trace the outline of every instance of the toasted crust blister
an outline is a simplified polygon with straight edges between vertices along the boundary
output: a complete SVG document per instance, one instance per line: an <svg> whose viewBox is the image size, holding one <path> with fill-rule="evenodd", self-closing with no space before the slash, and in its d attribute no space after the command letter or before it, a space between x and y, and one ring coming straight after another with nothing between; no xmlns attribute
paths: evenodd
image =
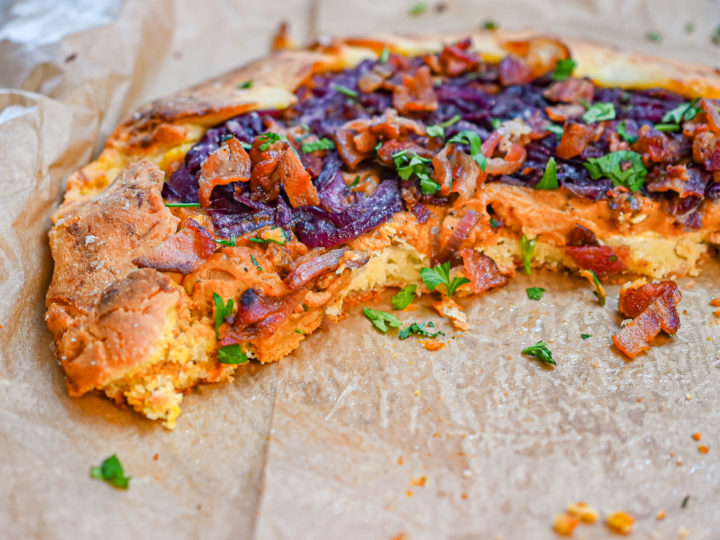
<svg viewBox="0 0 720 540"><path fill-rule="evenodd" d="M65 199L55 215L49 238L56 269L47 296L47 322L55 337L57 351L73 396L99 389L118 401L125 401L150 418L161 418L171 428L179 411L181 392L199 381L225 380L237 366L217 365L211 306L183 287L172 273L138 267L136 262L177 231L180 220L162 203L163 167L182 158L189 147L201 137L205 129L247 111L292 106L295 89L317 71L347 68L366 58L374 58L386 47L396 53L415 54L440 50L444 45L471 37L475 48L489 60L498 59L523 41L538 34L531 31L478 31L462 34L421 37L382 36L336 40L307 50L278 52L202 84L144 106L115 130L100 157L70 177ZM661 87L689 96L720 97L720 74L711 68L621 51L587 41L568 38L565 42L577 64L575 74L590 77L599 84L634 88ZM543 202L529 201L517 187L496 185L486 197L497 196L498 205L513 199L520 204L546 204L550 214L563 206L557 195L543 195ZM263 360L276 360L296 348L303 337L291 332L265 344ZM667 265L646 269L645 275L692 271L700 254L695 245L687 246L688 267L677 267L683 257L673 259ZM512 271L513 247L495 245L491 254L503 271ZM319 325L323 317L314 311L295 323L311 331ZM707 226L717 231L720 213L715 207ZM546 261L566 264L549 246ZM340 281L328 288L335 299L343 291ZM346 291L353 290L347 271L341 282ZM670 249L682 249L682 242L671 241ZM402 231L403 215L392 222ZM588 211L588 226L592 226L592 211ZM251 88L239 87L252 79Z"/></svg>

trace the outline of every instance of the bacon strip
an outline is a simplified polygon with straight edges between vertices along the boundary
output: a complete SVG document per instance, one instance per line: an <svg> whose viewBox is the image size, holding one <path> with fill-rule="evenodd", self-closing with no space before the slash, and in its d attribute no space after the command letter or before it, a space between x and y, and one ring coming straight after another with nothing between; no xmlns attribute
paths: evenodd
<svg viewBox="0 0 720 540"><path fill-rule="evenodd" d="M446 46L439 55L439 60L444 74L450 77L456 77L465 73L476 70L479 65L479 59L475 54L468 52L472 41L468 39L452 45Z"/></svg>
<svg viewBox="0 0 720 540"><path fill-rule="evenodd" d="M605 128L604 123L600 123L589 125L573 122L569 122L564 126L564 131L559 144L556 150L557 156L563 159L568 159L580 155L585 149L589 143L599 140L602 135Z"/></svg>
<svg viewBox="0 0 720 540"><path fill-rule="evenodd" d="M216 245L210 232L203 226L192 219L188 219L181 230L171 236L148 253L132 261L139 266L151 268L158 270L179 272L183 274L188 274L193 272L208 258L214 253Z"/></svg>
<svg viewBox="0 0 720 540"><path fill-rule="evenodd" d="M393 90L393 106L402 114L423 111L433 111L437 109L438 103L437 97L434 90L432 77L428 66L424 65L416 70L412 76L407 74L403 74L403 84L395 86Z"/></svg>
<svg viewBox="0 0 720 540"><path fill-rule="evenodd" d="M570 246L599 246L599 243L593 231L579 224L576 224L569 234L567 245Z"/></svg>
<svg viewBox="0 0 720 540"><path fill-rule="evenodd" d="M620 351L630 358L635 358L640 353L649 349L649 343L662 330L671 335L677 332L680 322L676 307L682 296L675 283L671 281L665 281L635 287L631 287L621 290L620 301L620 311L627 315L635 314L633 321L625 326L616 334L612 338L613 342Z"/></svg>
<svg viewBox="0 0 720 540"><path fill-rule="evenodd" d="M465 242L473 231L480 219L480 215L475 211L470 208L465 214L456 224L452 233L445 245L434 261L436 264L444 262L451 258L457 251L460 246Z"/></svg>
<svg viewBox="0 0 720 540"><path fill-rule="evenodd" d="M720 134L720 113L718 110L719 105L716 100L702 99L700 101L700 105L705 112L708 120L708 124L712 132L716 134Z"/></svg>
<svg viewBox="0 0 720 540"><path fill-rule="evenodd" d="M250 178L250 170L251 162L249 156L238 139L234 137L224 143L216 150L209 155L202 167L198 182L199 184L198 200L202 207L207 207L210 203L210 197L214 188L220 185L226 185L233 182L247 182Z"/></svg>
<svg viewBox="0 0 720 540"><path fill-rule="evenodd" d="M475 293L479 294L491 288L503 285L507 282L507 277L501 274L494 260L488 256L474 249L466 248L460 252L463 259L464 268L464 272L467 278L471 281L470 285Z"/></svg>
<svg viewBox="0 0 720 540"><path fill-rule="evenodd" d="M627 268L626 264L620 259L612 248L608 246L567 246L565 249L566 253L572 258L581 269L589 270L593 270L598 277L602 278L608 275L625 271Z"/></svg>
<svg viewBox="0 0 720 540"><path fill-rule="evenodd" d="M354 140L355 134L354 132L348 129L339 128L335 131L334 136L337 149L340 156L344 163L351 169L356 168L358 164L371 155L370 152L363 152L359 151Z"/></svg>
<svg viewBox="0 0 720 540"><path fill-rule="evenodd" d="M586 79L570 77L568 79L554 83L543 92L545 97L553 101L567 103L578 103L583 99L592 103L594 92L594 86L592 82Z"/></svg>
<svg viewBox="0 0 720 540"><path fill-rule="evenodd" d="M220 341L220 346L225 346L257 339L263 339L273 334L288 318L304 299L308 291L303 289L295 293L281 297L269 297L252 289L248 289L241 295L237 312L234 318L233 326L223 332Z"/></svg>
<svg viewBox="0 0 720 540"><path fill-rule="evenodd" d="M318 206L320 202L316 188L312 183L310 174L304 168L299 158L294 149L288 146L288 147L280 158L276 169L273 174L276 178L284 187L291 206L295 208L302 206Z"/></svg>
<svg viewBox="0 0 720 540"><path fill-rule="evenodd" d="M297 260L295 269L283 280L290 290L298 290L320 275L328 271L337 267L342 257L348 248L343 247L321 254L322 248L318 248L311 251Z"/></svg>
<svg viewBox="0 0 720 540"><path fill-rule="evenodd" d="M645 160L649 160L658 163L673 163L678 161L681 156L679 145L663 133L646 125L640 127L638 140L631 146L633 150L642 155Z"/></svg>

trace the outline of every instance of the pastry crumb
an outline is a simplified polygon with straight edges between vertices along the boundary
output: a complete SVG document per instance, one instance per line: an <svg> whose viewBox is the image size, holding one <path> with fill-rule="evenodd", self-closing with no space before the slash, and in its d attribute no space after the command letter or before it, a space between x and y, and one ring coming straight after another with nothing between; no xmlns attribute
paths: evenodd
<svg viewBox="0 0 720 540"><path fill-rule="evenodd" d="M554 518L552 529L558 534L564 536L570 536L580 522L580 518L574 515L567 513L559 514Z"/></svg>
<svg viewBox="0 0 720 540"><path fill-rule="evenodd" d="M612 531L619 534L626 535L633 531L635 520L633 516L623 511L615 512L606 516L606 526Z"/></svg>

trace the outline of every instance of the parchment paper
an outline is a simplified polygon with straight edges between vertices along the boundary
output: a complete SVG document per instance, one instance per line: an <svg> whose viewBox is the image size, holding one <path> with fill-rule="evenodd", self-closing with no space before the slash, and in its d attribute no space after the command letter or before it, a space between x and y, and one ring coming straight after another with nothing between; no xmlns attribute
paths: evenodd
<svg viewBox="0 0 720 540"><path fill-rule="evenodd" d="M326 327L278 365L245 367L231 384L203 386L186 398L174 433L96 396L69 399L43 318L44 298L52 270L46 236L51 211L60 200L65 177L90 159L114 125L143 101L169 93L265 53L272 29L284 18L300 42L326 34L463 30L490 18L505 27L535 27L717 66L720 53L708 37L720 21L720 2L559 1L447 1L416 18L407 14L413 2L308 1L264 2L125 1L27 2L0 6L0 87L0 119L0 449L0 538L391 538L402 533L413 539L553 538L551 518L579 499L603 511L624 509L638 518L633 538L675 538L684 526L692 539L720 536L720 413L719 329L708 301L716 295L720 265L709 260L700 278L681 280L683 317L680 331L633 362L625 363L608 345L618 326L617 287L609 286L609 305L600 309L583 280L546 271L518 277L504 289L464 302L473 330L462 336L427 308L400 315L404 320L433 321L453 338L440 352L429 353L415 340L377 334L356 309L341 323ZM127 493L90 479L89 468L116 452L132 479ZM559 365L551 371L518 352L541 338L550 344ZM608 530L601 524L579 526L575 538L605 538ZM541 302L528 301L524 291L531 285L548 289ZM711 451L703 456L690 436L697 431ZM662 33L661 44L644 38L649 30ZM660 508L668 513L662 522L654 518Z"/></svg>

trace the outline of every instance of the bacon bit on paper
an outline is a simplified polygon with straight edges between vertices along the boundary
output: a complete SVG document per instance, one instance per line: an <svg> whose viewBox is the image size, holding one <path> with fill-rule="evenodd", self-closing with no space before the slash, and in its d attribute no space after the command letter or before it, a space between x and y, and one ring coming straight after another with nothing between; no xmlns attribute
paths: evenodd
<svg viewBox="0 0 720 540"><path fill-rule="evenodd" d="M554 518L553 525L553 530L558 534L564 536L568 536L572 534L574 530L580 522L580 518L574 515L567 513L559 514Z"/></svg>
<svg viewBox="0 0 720 540"><path fill-rule="evenodd" d="M621 511L610 514L606 517L606 525L612 531L619 534L627 535L632 531L635 521L634 517L625 512Z"/></svg>
<svg viewBox="0 0 720 540"><path fill-rule="evenodd" d="M576 516L584 523L590 524L596 522L598 518L598 512L592 507L583 502L578 502L568 506L567 511L570 514Z"/></svg>
<svg viewBox="0 0 720 540"><path fill-rule="evenodd" d="M426 476L423 476L416 479L415 478L411 479L411 485L414 486L425 486L427 480Z"/></svg>
<svg viewBox="0 0 720 540"><path fill-rule="evenodd" d="M406 492L406 496L408 497L412 497L413 493L411 490L407 490Z"/></svg>
<svg viewBox="0 0 720 540"><path fill-rule="evenodd" d="M695 441L699 441L701 438L701 433L697 432L699 433L694 433L693 432L692 437Z"/></svg>
<svg viewBox="0 0 720 540"><path fill-rule="evenodd" d="M709 302L709 305L715 307L720 307L720 297L716 297Z"/></svg>
<svg viewBox="0 0 720 540"><path fill-rule="evenodd" d="M400 466L401 465L405 462L404 461L402 456L399 456L397 460L397 462Z"/></svg>
<svg viewBox="0 0 720 540"><path fill-rule="evenodd" d="M709 452L709 448L705 445L700 445L699 444L698 449L701 454L706 454Z"/></svg>
<svg viewBox="0 0 720 540"><path fill-rule="evenodd" d="M448 317L452 320L452 324L459 330L469 330L469 326L467 323L467 316L462 310L461 306L451 299L447 297L443 297L441 301L433 303L433 306L440 315L444 317Z"/></svg>
<svg viewBox="0 0 720 540"><path fill-rule="evenodd" d="M445 346L445 343L442 342L438 340L428 340L423 343L424 348L429 351L433 352L439 350Z"/></svg>
<svg viewBox="0 0 720 540"><path fill-rule="evenodd" d="M157 453L153 456L153 460L157 461L159 458L159 453Z"/></svg>
<svg viewBox="0 0 720 540"><path fill-rule="evenodd" d="M664 509L660 509L656 514L656 520L661 521L666 518L666 512Z"/></svg>

